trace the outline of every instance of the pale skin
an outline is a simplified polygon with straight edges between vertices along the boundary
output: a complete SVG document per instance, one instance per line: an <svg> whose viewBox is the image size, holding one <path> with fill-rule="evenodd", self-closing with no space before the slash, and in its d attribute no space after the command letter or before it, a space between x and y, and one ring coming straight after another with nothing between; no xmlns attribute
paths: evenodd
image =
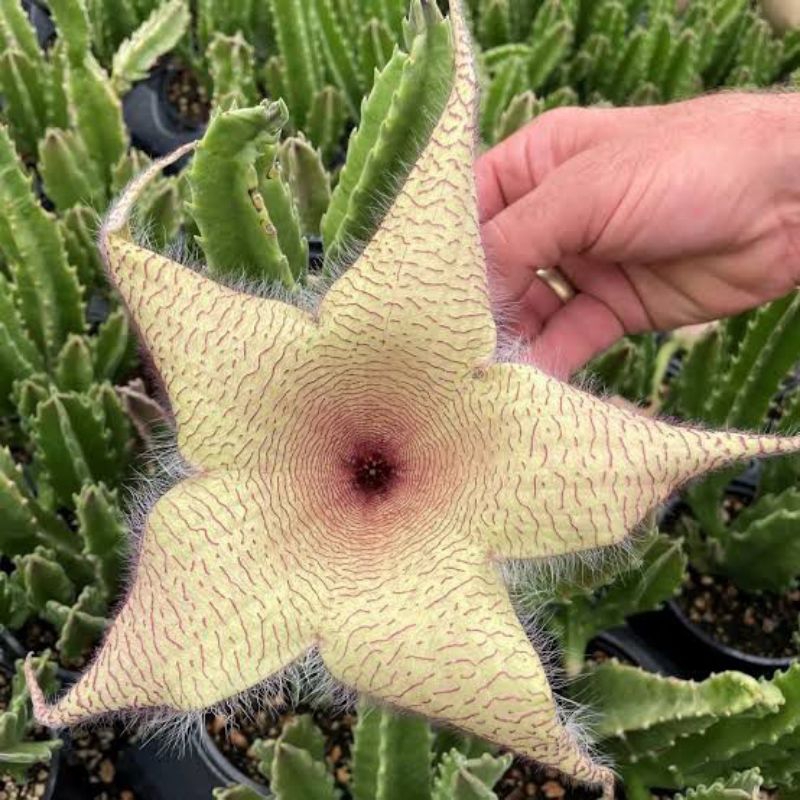
<svg viewBox="0 0 800 800"><path fill-rule="evenodd" d="M506 310L511 331L530 343L532 359L563 379L625 334L670 329L729 316L787 294L800 283L800 95L727 93L665 106L624 109L560 109L545 114L481 157L476 166L483 240L489 257L492 292ZM559 266L578 292L566 305L535 274L536 268Z"/></svg>

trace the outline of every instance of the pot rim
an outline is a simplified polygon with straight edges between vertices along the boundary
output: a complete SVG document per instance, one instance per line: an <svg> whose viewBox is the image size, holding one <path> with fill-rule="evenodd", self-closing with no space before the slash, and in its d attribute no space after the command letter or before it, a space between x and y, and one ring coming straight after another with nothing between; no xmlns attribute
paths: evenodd
<svg viewBox="0 0 800 800"><path fill-rule="evenodd" d="M800 659L800 655L793 657L778 657L760 656L748 653L721 642L688 617L675 598L671 598L664 604L686 630L707 647L724 655L729 658L749 663L753 665L765 668L786 669Z"/></svg>
<svg viewBox="0 0 800 800"><path fill-rule="evenodd" d="M211 774L226 788L235 785L242 785L254 791L267 800L274 800L275 796L262 784L258 784L246 775L227 759L209 733L204 720L202 724L195 729L195 750Z"/></svg>

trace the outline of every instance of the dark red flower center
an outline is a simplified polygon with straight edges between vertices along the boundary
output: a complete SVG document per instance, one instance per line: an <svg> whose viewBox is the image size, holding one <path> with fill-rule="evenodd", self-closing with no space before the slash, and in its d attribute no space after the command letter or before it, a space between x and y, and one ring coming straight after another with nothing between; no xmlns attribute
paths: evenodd
<svg viewBox="0 0 800 800"><path fill-rule="evenodd" d="M395 472L395 467L386 454L378 450L370 450L352 456L349 462L353 485L360 493L370 496L385 494L391 486Z"/></svg>

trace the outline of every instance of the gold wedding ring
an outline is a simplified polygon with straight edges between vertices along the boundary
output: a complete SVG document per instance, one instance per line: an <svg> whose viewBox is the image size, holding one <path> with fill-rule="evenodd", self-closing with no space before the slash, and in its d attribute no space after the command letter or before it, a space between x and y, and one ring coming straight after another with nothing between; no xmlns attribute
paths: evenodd
<svg viewBox="0 0 800 800"><path fill-rule="evenodd" d="M576 296L576 291L574 287L558 266L551 268L540 268L535 271L536 276L546 284L550 288L563 304L566 304Z"/></svg>

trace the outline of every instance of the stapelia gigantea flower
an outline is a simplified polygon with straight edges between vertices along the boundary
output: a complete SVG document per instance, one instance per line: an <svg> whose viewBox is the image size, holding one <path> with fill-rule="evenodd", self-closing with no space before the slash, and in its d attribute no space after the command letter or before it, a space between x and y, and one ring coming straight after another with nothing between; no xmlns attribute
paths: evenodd
<svg viewBox="0 0 800 800"><path fill-rule="evenodd" d="M590 782L608 784L609 772L591 759L563 725L539 658L518 620L496 565L504 559L543 559L621 543L651 507L692 476L743 457L798 449L798 441L674 427L624 411L522 364L493 363L497 334L490 309L473 180L476 90L469 36L457 4L451 0L456 74L445 112L370 244L328 292L315 316L280 302L233 291L132 242L125 226L129 208L154 169L135 182L108 219L101 242L109 269L173 404L179 451L194 471L159 500L147 518L131 588L94 662L64 697L48 705L29 673L37 719L50 726L70 725L108 712L201 709L254 687L315 648L335 679L386 703L444 721Z"/></svg>

